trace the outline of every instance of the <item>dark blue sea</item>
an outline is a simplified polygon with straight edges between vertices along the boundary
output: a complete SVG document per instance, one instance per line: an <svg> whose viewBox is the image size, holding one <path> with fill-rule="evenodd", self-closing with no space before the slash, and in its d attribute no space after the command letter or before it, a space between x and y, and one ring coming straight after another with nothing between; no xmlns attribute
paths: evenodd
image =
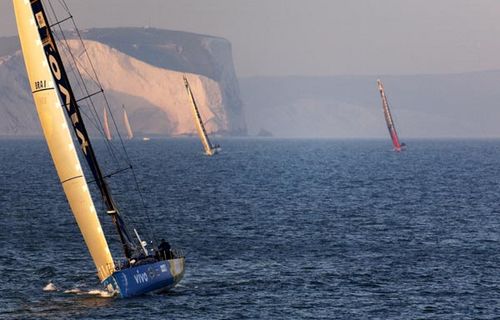
<svg viewBox="0 0 500 320"><path fill-rule="evenodd" d="M170 292L127 299L103 298L95 269L64 196L44 140L0 140L0 319L496 319L500 318L500 140L409 140L408 152L394 153L388 141L331 140L226 139L218 141L223 147L222 153L212 158L202 155L200 142L194 139L151 140L126 142L145 204L144 210L139 196L132 196L133 178L119 183L121 173L112 177L114 194L127 219L145 227L143 233L165 238L186 252L186 273L180 285ZM115 257L121 256L117 238L107 216L103 214L101 218Z"/></svg>

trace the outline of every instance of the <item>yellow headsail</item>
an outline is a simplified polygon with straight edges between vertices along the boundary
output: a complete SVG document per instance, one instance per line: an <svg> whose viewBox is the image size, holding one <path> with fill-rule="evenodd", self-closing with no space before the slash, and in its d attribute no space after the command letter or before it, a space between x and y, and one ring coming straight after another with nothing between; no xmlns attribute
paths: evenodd
<svg viewBox="0 0 500 320"><path fill-rule="evenodd" d="M42 40L38 29L49 28L43 12L36 12L32 6L36 6L39 0L13 0L20 40L31 88L43 131L55 166L72 211L74 215L98 271L99 278L103 280L114 272L114 263L91 197L65 116L64 111L65 106L61 94L66 88L57 85L57 77L60 72L58 62L45 54L44 47L53 45L53 40L50 36Z"/></svg>

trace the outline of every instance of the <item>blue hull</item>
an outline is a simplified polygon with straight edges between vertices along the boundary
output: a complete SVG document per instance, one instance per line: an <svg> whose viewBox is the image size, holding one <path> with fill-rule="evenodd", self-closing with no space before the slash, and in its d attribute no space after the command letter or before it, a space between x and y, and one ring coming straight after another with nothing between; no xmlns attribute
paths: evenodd
<svg viewBox="0 0 500 320"><path fill-rule="evenodd" d="M156 291L164 291L172 288L182 279L184 272L184 258L177 258L179 259L165 260L161 261L129 268L117 271L103 281L108 290L117 293L118 297L125 298L132 297Z"/></svg>

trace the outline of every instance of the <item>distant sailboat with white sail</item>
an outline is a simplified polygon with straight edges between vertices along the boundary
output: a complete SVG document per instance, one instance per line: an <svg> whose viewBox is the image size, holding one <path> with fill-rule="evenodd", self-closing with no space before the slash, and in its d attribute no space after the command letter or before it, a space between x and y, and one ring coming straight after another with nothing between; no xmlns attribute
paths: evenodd
<svg viewBox="0 0 500 320"><path fill-rule="evenodd" d="M218 145L213 145L210 141L201 117L197 104L190 86L186 75L183 75L184 84L191 102L192 106L192 111L195 123L196 128L204 149L206 155L211 156L219 152L222 148Z"/></svg>
<svg viewBox="0 0 500 320"><path fill-rule="evenodd" d="M109 291L121 297L131 297L154 291L162 291L173 287L182 279L184 272L184 256L174 250L165 242L156 247L149 249L134 227L135 238L130 232L116 203L107 180L108 176L102 171L87 131L79 104L91 100L91 94L77 100L60 54L59 47L51 27L63 21L49 21L42 0L13 0L18 32L31 89L43 132L58 175L70 206L97 270L100 281ZM82 152L81 156L87 164L91 178L99 190L103 206L114 225L124 253L124 259L115 262L109 248L77 151L77 147ZM69 48L67 42L61 48ZM74 137L79 141L76 148ZM132 173L134 168L127 162ZM66 11L68 6L63 1Z"/></svg>
<svg viewBox="0 0 500 320"><path fill-rule="evenodd" d="M399 152L405 150L406 144L400 142L394 123L390 110L388 100L381 80L377 80L378 88L381 96L384 115L393 145L395 151Z"/></svg>
<svg viewBox="0 0 500 320"><path fill-rule="evenodd" d="M109 125L107 109L104 106L103 111L103 127L105 136L108 141L112 140L112 137Z"/></svg>
<svg viewBox="0 0 500 320"><path fill-rule="evenodd" d="M104 107L103 110L103 122L102 120L103 125L104 135L107 140L110 141L112 140L112 136L110 128L109 121L108 112L106 107ZM126 132L126 139L129 140L133 139L134 136L131 127L128 117L127 112L124 105L122 105L123 113L123 124Z"/></svg>
<svg viewBox="0 0 500 320"><path fill-rule="evenodd" d="M126 138L129 140L133 139L134 136L132 131L127 112L124 105L122 105L123 113L123 120L126 131Z"/></svg>

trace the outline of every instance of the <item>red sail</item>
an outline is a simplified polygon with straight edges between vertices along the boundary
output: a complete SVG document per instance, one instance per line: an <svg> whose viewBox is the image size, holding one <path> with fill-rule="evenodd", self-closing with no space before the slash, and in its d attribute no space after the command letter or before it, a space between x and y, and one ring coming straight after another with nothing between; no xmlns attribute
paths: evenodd
<svg viewBox="0 0 500 320"><path fill-rule="evenodd" d="M399 140L396 129L394 125L387 98L385 94L384 88L382 82L379 80L377 80L378 86L382 100L382 104L385 118L386 122L394 148L394 150L398 152L402 150L402 146Z"/></svg>

